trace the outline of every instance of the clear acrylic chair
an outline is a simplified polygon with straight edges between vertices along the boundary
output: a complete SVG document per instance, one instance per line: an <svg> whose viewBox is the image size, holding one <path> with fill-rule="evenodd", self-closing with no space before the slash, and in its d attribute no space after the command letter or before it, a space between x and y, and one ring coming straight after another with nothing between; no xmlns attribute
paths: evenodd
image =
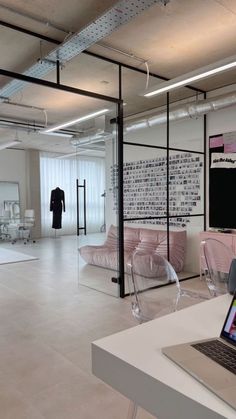
<svg viewBox="0 0 236 419"><path fill-rule="evenodd" d="M176 290L171 311L176 311L179 305L180 299L186 297L201 300L205 300L209 298L209 296L196 291L193 291L183 288L180 284L178 276L170 262L154 251L149 253L138 250L133 253L131 260L127 267L129 290L131 301L132 313L135 319L140 323L148 321L156 317L160 308L156 294L153 294L153 288L157 288L158 285L169 284L173 283L176 287Z"/></svg>
<svg viewBox="0 0 236 419"><path fill-rule="evenodd" d="M163 257L153 252L149 254L141 251L135 251L133 254L127 270L129 274L128 277L129 290L131 301L131 307L134 318L140 323L148 321L156 317L159 307L157 299L153 295L153 288L161 284L168 283L176 283L178 294L180 287L178 277L171 264Z"/></svg>
<svg viewBox="0 0 236 419"><path fill-rule="evenodd" d="M201 242L200 247L200 252L204 255L205 261L205 267L204 271L206 283L209 290L211 296L213 297L224 294L228 292L228 279L230 267L232 261L235 256L232 250L225 244L217 239L209 238Z"/></svg>
<svg viewBox="0 0 236 419"><path fill-rule="evenodd" d="M171 301L171 311L176 311L178 307L180 299L183 297L189 297L197 299L201 301L207 299L207 297L196 292L192 292L188 290L182 289L176 272L171 264L162 256L153 251L150 253L138 250L133 253L131 260L127 265L128 280L131 303L132 314L139 324L152 320L160 313L161 307L160 303L156 297L157 293L153 290L157 285L172 283L176 285L176 292L173 303ZM130 402L127 419L135 419L137 414L137 406L134 402Z"/></svg>
<svg viewBox="0 0 236 419"><path fill-rule="evenodd" d="M20 236L23 240L26 245L31 239L34 244L36 240L32 239L32 229L35 225L35 213L34 209L26 209L24 213L24 215L23 222L19 224L19 230Z"/></svg>

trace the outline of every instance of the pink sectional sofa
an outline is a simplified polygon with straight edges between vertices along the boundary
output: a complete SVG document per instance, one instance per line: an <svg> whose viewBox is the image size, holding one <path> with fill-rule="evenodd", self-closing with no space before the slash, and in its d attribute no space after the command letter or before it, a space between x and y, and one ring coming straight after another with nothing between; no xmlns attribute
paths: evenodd
<svg viewBox="0 0 236 419"><path fill-rule="evenodd" d="M154 251L167 259L167 232L162 230L143 228L124 227L124 254L125 268L130 260L134 251L138 250L142 255L142 262L139 268L144 276L149 277L151 276L149 265L149 260L148 255ZM111 225L108 232L107 237L103 245L92 245L82 246L79 250L81 256L87 263L109 269L114 270L118 270L118 229L113 225ZM169 239L170 245L170 261L176 272L180 272L183 268L186 248L186 230L180 231L170 231Z"/></svg>

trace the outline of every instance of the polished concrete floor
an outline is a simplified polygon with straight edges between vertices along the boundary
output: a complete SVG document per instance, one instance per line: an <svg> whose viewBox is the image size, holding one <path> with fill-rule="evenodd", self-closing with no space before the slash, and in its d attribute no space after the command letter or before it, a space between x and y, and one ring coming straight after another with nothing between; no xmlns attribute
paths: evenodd
<svg viewBox="0 0 236 419"><path fill-rule="evenodd" d="M39 260L0 265L0 314L1 318L0 337L0 419L121 419L126 418L129 401L124 397L94 377L91 372L90 348L92 341L136 325L130 310L130 303L128 299L122 300L79 284L79 271L80 267L77 248L78 244L76 237L67 237L44 239L25 245L19 242L13 246L9 243L0 243L0 252L2 247L39 257ZM175 294L175 286L170 286L155 291L159 316L172 311L172 301ZM199 279L184 282L185 287L205 290L204 285ZM138 419L151 419L151 415L139 408ZM193 303L189 300L186 305Z"/></svg>

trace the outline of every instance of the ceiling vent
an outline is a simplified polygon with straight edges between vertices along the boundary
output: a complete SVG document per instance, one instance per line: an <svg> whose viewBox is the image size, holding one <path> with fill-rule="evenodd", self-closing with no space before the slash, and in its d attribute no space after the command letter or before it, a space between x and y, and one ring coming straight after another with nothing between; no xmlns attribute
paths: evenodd
<svg viewBox="0 0 236 419"><path fill-rule="evenodd" d="M169 115L169 121L176 121L188 118L197 118L212 111L216 111L222 109L231 107L236 105L236 92L234 92L221 95L213 98L176 106L171 109ZM167 111L163 111L147 118L138 119L135 121L130 123L126 123L124 129L125 133L128 133L136 131L140 129L149 128L153 126L162 124L167 123Z"/></svg>

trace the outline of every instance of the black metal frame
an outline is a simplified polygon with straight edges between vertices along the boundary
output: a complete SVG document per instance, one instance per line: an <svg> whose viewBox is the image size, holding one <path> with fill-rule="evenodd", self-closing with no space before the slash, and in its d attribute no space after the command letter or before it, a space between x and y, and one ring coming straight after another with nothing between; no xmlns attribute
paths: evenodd
<svg viewBox="0 0 236 419"><path fill-rule="evenodd" d="M81 235L80 234L80 230L83 230L85 235L87 234L87 230L86 213L86 182L85 178L82 185L79 184L79 179L76 179L76 189L77 207L77 236ZM84 220L83 227L80 226L80 217L79 212L80 208L79 201L79 189L82 188L83 188L83 203L84 211L83 216L84 214Z"/></svg>
<svg viewBox="0 0 236 419"><path fill-rule="evenodd" d="M124 146L127 145L136 147L140 147L164 150L166 151L167 166L166 175L167 182L166 183L167 187L166 196L166 216L152 216L140 217L124 218L123 222L132 221L157 220L164 219L166 220L167 244L167 259L170 260L170 243L169 239L170 227L170 219L181 217L186 217L190 218L195 217L203 217L204 223L204 230L206 227L206 149L207 145L206 136L206 115L204 115L203 126L203 138L204 144L203 151L198 151L186 149L182 149L170 147L170 123L169 119L170 107L170 99L169 92L167 92L166 97L166 113L167 117L166 128L166 146L158 146L126 141L123 142ZM202 155L204 158L204 169L203 173L204 181L203 187L204 189L203 194L204 198L203 209L203 213L197 214L183 214L173 215L173 216L169 214L169 165L170 151L189 152L193 154ZM182 278L181 281L195 278L199 276L198 274L193 274L189 276ZM147 290L160 288L169 285L168 283L147 288ZM125 292L125 286L124 289L124 298L130 294ZM206 93L204 93L204 100L206 97Z"/></svg>
<svg viewBox="0 0 236 419"><path fill-rule="evenodd" d="M123 122L122 77L122 68L129 69L146 75L146 71L141 69L100 55L89 51L83 51L82 53L105 61L118 66L119 74L119 98L116 98L64 85L60 84L60 61L55 62L56 76L56 83L45 80L32 77L4 69L0 69L0 75L7 77L42 86L66 92L89 97L100 100L108 101L117 105L117 116L116 120L117 126L118 150L118 210L119 212L118 221L119 239L118 237L119 257L119 276L118 280L120 297L123 298L127 295L125 291L124 264L124 222L130 219L124 219L123 192L123 169L124 145L134 145L136 143L123 142ZM60 46L61 42L55 39L0 20L0 25L26 34ZM206 226L206 116L204 116L204 140L205 144L203 153L192 151L190 153L204 154L204 213L191 215L193 216L204 215L204 226ZM191 150L178 149L169 147L169 93L167 93L167 154L171 151L189 151ZM169 219L174 217L169 215L169 193L167 193L167 211L168 219L167 224L168 256L169 258ZM207 94L202 90L191 86L185 86L191 90L200 93L204 93L204 99ZM150 76L163 80L170 80L167 78L150 72ZM163 149L161 146L151 146L143 144L136 144L139 146ZM167 159L167 181L169 177L169 159ZM147 217L142 219L165 218L167 217Z"/></svg>

